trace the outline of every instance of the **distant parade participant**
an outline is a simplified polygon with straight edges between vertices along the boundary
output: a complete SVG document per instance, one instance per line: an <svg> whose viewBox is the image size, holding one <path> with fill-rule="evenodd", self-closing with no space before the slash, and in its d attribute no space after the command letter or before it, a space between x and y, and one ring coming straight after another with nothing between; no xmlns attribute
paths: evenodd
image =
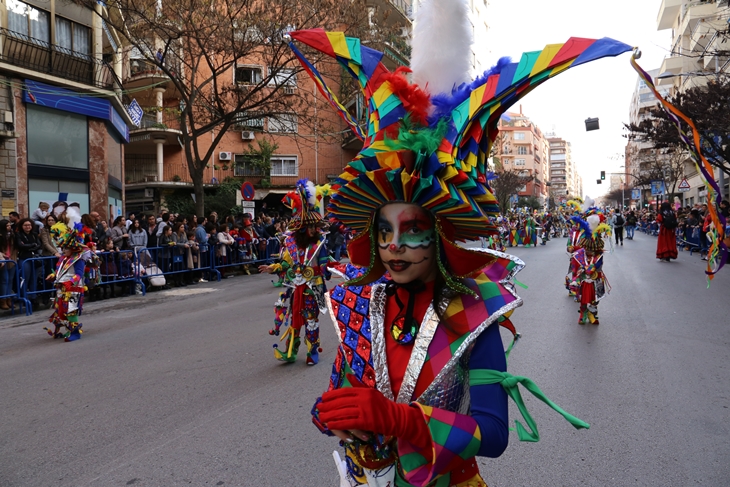
<svg viewBox="0 0 730 487"><path fill-rule="evenodd" d="M327 266L329 259L324 236L320 230L323 223L321 216L316 209L316 190L314 184L305 179L297 181L297 189L286 196L283 201L294 213L281 253L281 263L259 266L259 271L279 274L286 289L280 293L274 309L274 328L268 333L278 336L282 326L289 326L280 341L284 341L285 345L283 350L274 344L274 354L276 359L290 363L295 362L300 344L300 330L305 327L305 343L307 347L307 365L316 365L319 360L320 345L319 330L319 313L326 310L325 297L326 288L325 279L331 278Z"/></svg>
<svg viewBox="0 0 730 487"><path fill-rule="evenodd" d="M85 233L86 227L79 222L66 224L61 221L52 226L50 232L56 246L61 249L62 255L58 262L55 272L51 273L46 279L53 279L56 292L54 303L54 311L49 320L54 325L54 329L44 328L54 339L64 339L67 343L81 338L82 330L82 325L79 321L79 317L82 311L85 286L84 277L87 261L98 261L98 257L84 244Z"/></svg>
<svg viewBox="0 0 730 487"><path fill-rule="evenodd" d="M598 324L598 302L610 292L610 286L603 272L604 234L610 236L611 231L610 226L604 223L605 217L599 210L590 209L585 220L578 217L573 217L581 229L581 236L577 248L571 256L571 266L572 280L569 290L580 304L578 324Z"/></svg>

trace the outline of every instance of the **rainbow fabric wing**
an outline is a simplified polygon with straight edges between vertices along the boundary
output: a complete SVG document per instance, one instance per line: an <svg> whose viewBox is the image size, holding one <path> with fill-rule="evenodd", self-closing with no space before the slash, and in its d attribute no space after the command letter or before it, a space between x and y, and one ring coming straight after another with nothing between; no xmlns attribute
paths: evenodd
<svg viewBox="0 0 730 487"><path fill-rule="evenodd" d="M322 28L290 32L291 38L332 57L349 72L359 84L368 107L368 124L365 143L366 148L371 145L377 133L391 125L396 124L407 114L402 103L394 94L388 83L384 83L383 76L391 73L382 63L383 53L362 45L359 39L346 37L343 32L326 32ZM313 76L320 90L331 102L337 110L344 108L324 83L321 76ZM306 63L304 67L312 75L317 71L308 69ZM301 61L306 62L300 52L297 56Z"/></svg>
<svg viewBox="0 0 730 487"><path fill-rule="evenodd" d="M486 162L493 141L497 134L497 126L499 119L507 109L545 81L570 68L605 57L616 56L633 49L632 47L609 38L598 39L570 38L565 44L550 44L541 51L524 53L518 63L510 63L501 67L500 72L489 76L480 83L472 84L469 96L449 113L455 129L444 141L439 149L439 160L446 162L452 159L457 169L478 178L487 173Z"/></svg>

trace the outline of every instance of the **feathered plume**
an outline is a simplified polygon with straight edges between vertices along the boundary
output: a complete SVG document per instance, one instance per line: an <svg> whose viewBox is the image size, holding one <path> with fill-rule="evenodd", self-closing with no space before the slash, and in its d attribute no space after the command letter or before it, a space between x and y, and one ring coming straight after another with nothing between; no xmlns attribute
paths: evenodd
<svg viewBox="0 0 730 487"><path fill-rule="evenodd" d="M81 214L78 207L71 206L66 209L66 217L68 221L68 227L73 228L75 224L81 222Z"/></svg>
<svg viewBox="0 0 730 487"><path fill-rule="evenodd" d="M413 81L431 94L446 93L470 80L471 63L472 27L468 17L469 11L465 0L423 0L417 11L412 43L411 67L413 71Z"/></svg>
<svg viewBox="0 0 730 487"><path fill-rule="evenodd" d="M578 216L573 216L570 220L579 225L582 230L583 230L585 235L589 235L591 233L591 229L588 223L584 220Z"/></svg>
<svg viewBox="0 0 730 487"><path fill-rule="evenodd" d="M582 210L584 213L590 209L590 208L595 206L595 202L594 201L591 197L587 196L586 197L582 204Z"/></svg>
<svg viewBox="0 0 730 487"><path fill-rule="evenodd" d="M586 220L590 228L591 232L595 231L601 223L601 220L599 215L598 214L594 214L587 217Z"/></svg>
<svg viewBox="0 0 730 487"><path fill-rule="evenodd" d="M611 228L608 224L604 223L599 223L593 231L593 237L598 239L601 234L605 234L608 236L612 235L611 234Z"/></svg>

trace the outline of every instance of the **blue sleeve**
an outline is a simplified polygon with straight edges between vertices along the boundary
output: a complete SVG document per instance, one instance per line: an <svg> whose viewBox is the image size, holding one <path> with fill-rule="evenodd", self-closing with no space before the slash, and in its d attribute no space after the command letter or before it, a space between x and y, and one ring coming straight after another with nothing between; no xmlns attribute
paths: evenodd
<svg viewBox="0 0 730 487"><path fill-rule="evenodd" d="M489 384L470 387L471 403L471 415L478 423L481 434L481 444L477 455L495 458L501 455L507 447L508 439L508 397L501 384ZM471 354L469 365L471 369L489 369L506 372L506 359L498 323L494 323L487 328L477 339Z"/></svg>
<svg viewBox="0 0 730 487"><path fill-rule="evenodd" d="M85 271L85 267L86 263L84 259L78 259L74 264L74 273L82 278L82 284Z"/></svg>

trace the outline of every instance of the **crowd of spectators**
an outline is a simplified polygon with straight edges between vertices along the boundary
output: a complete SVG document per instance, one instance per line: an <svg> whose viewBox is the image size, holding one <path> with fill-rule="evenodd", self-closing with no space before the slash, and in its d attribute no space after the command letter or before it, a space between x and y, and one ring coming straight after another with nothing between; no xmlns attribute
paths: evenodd
<svg viewBox="0 0 730 487"><path fill-rule="evenodd" d="M135 290L135 278L150 279L152 275L165 275L163 287L191 285L209 280L212 261L224 278L239 269L246 273L256 272L256 266L248 264L270 257L272 249L278 249L284 240L290 220L289 216L274 212L257 214L254 219L250 214L220 218L215 211L208 216L184 215L169 213L119 216L109 221L104 220L96 210L79 216L84 227L85 242L98 256L98 267L92 270L88 282L87 300L114 298L116 286L130 286L130 293ZM40 257L60 257L61 253L51 238L50 229L58 221L68 222L69 206L65 201L51 205L42 202L29 218L24 218L16 212L11 212L7 220L0 221L0 309L10 309L14 296L27 297L35 306L50 299L50 286L43 281L55 268L55 259L36 259ZM342 227L328 228L327 247L333 257L339 261L345 250L345 245L349 236Z"/></svg>

